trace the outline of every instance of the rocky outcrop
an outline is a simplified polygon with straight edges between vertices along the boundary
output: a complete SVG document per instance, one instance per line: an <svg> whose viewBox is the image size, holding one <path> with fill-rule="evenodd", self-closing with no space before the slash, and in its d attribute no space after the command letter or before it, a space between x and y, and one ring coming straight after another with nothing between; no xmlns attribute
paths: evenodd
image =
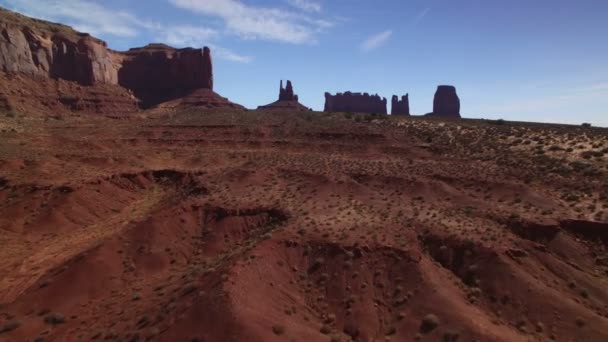
<svg viewBox="0 0 608 342"><path fill-rule="evenodd" d="M70 34L63 32L56 33L35 31L35 28L17 26L6 23L0 23L0 69L7 73L20 73L35 76L47 77L77 82L82 85L92 85L98 83L117 84L118 80L117 74L118 66L114 54L107 49L106 43L88 35L74 32Z"/></svg>
<svg viewBox="0 0 608 342"><path fill-rule="evenodd" d="M257 110L287 110L308 111L309 108L299 103L298 95L295 94L293 88L291 81L287 80L286 87L283 87L283 82L281 79L280 83L279 96L278 100L270 104L263 106L259 106Z"/></svg>
<svg viewBox="0 0 608 342"><path fill-rule="evenodd" d="M433 112L426 115L430 116L446 118L460 118L460 101L454 86L444 85L438 86L434 97L433 108Z"/></svg>
<svg viewBox="0 0 608 342"><path fill-rule="evenodd" d="M39 40L33 40L31 46L26 36L31 38L35 36L29 28L24 28L12 26L6 23L0 22L0 69L5 72L23 73L34 75L50 75L52 51L52 46L53 42L48 39L43 39L41 36ZM5 14L1 11L0 14Z"/></svg>
<svg viewBox="0 0 608 342"><path fill-rule="evenodd" d="M280 101L298 101L298 97L294 92L292 84L290 80L287 80L286 86L287 87L283 88L283 82L281 79L280 83L279 100Z"/></svg>
<svg viewBox="0 0 608 342"><path fill-rule="evenodd" d="M213 90L213 74L210 48L196 49L191 48L175 49L163 44L151 44L142 48L131 49L123 54L123 59L121 67L118 73L118 83L122 86L133 91L136 96L141 99L145 106L152 106L168 100L184 96L196 89L206 89Z"/></svg>
<svg viewBox="0 0 608 342"><path fill-rule="evenodd" d="M150 107L166 101L185 96L199 89L213 90L213 69L210 49L206 47L202 49L177 49L161 44L153 44L123 52L119 52L108 49L106 43L85 33L79 33L67 26L34 19L0 8L0 72L7 74L18 74L30 77L71 81L83 86L112 85L122 87L132 92L139 100L141 106Z"/></svg>
<svg viewBox="0 0 608 342"><path fill-rule="evenodd" d="M393 95L391 101L391 115L403 115L408 116L410 115L409 100L409 94L405 94L407 95L402 96L400 101L397 95Z"/></svg>
<svg viewBox="0 0 608 342"><path fill-rule="evenodd" d="M386 98L382 98L378 95L370 95L367 93L351 93L353 92L338 93L335 95L325 92L325 101L324 112L351 112L366 113L387 114L387 102Z"/></svg>
<svg viewBox="0 0 608 342"><path fill-rule="evenodd" d="M247 109L239 104L236 104L221 96L210 89L202 88L193 91L183 96L161 103L155 108L161 110L173 109L198 108L210 110L213 109L219 109L224 110L228 109L242 111Z"/></svg>
<svg viewBox="0 0 608 342"><path fill-rule="evenodd" d="M138 101L130 91L118 85L118 69L120 65L120 59L114 51L109 50L104 42L84 33L79 33L67 26L29 18L0 8L0 103L0 110L21 112L30 115L55 115L68 111L81 111L110 114L117 117L138 110Z"/></svg>
<svg viewBox="0 0 608 342"><path fill-rule="evenodd" d="M568 231L587 240L594 242L598 242L602 243L606 246L608 246L608 222L599 222L583 220L564 220L560 222L561 226Z"/></svg>
<svg viewBox="0 0 608 342"><path fill-rule="evenodd" d="M32 77L20 74L5 74L0 71L0 111L11 111L32 116L52 116L73 111L78 112L97 113L115 117L120 117L138 111L138 100L126 89L117 85L107 84L99 84L91 86L83 86L75 82L58 79L39 77Z"/></svg>

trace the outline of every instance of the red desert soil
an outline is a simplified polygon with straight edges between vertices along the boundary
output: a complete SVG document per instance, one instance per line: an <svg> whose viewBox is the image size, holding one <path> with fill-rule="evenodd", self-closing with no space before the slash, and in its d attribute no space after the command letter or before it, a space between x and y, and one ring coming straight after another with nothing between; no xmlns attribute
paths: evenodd
<svg viewBox="0 0 608 342"><path fill-rule="evenodd" d="M458 121L299 112L189 111L151 118L90 115L63 115L50 118L1 113L0 119L0 341L156 340L173 341L608 341L608 130L599 128L464 120Z"/></svg>

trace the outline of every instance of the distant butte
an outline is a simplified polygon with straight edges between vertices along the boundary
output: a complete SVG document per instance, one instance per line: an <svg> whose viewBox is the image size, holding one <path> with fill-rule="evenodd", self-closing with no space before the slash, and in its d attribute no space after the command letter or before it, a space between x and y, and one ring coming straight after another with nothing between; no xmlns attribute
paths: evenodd
<svg viewBox="0 0 608 342"><path fill-rule="evenodd" d="M351 112L364 113L387 114L387 102L386 98L382 98L378 95L371 95L368 93L353 93L349 91L343 93L338 93L335 95L325 92L325 103L324 112Z"/></svg>
<svg viewBox="0 0 608 342"><path fill-rule="evenodd" d="M449 85L438 85L434 98L433 107L433 112L426 115L431 117L452 118L461 118L460 111L460 100L456 92L456 87Z"/></svg>
<svg viewBox="0 0 608 342"><path fill-rule="evenodd" d="M405 94L407 95L402 96L400 101L397 95L393 95L392 99L391 100L391 115L399 115L410 116L409 99L409 94Z"/></svg>
<svg viewBox="0 0 608 342"><path fill-rule="evenodd" d="M308 111L309 108L299 103L298 95L295 94L293 88L291 81L287 80L286 87L283 87L283 82L281 79L280 84L279 95L278 100L270 104L258 107L259 110L291 110Z"/></svg>
<svg viewBox="0 0 608 342"><path fill-rule="evenodd" d="M152 106L170 99L181 97L196 89L206 89L213 90L213 69L210 49L206 47L199 49L190 48L178 49L162 44L150 44L144 47L131 49L123 53L124 57L121 67L118 71L118 84L133 91L136 96L142 100L145 106Z"/></svg>

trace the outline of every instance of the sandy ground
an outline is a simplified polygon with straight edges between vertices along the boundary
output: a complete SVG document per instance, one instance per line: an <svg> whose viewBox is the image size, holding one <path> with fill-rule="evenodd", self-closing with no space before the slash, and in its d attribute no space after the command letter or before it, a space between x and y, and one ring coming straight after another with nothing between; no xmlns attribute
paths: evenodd
<svg viewBox="0 0 608 342"><path fill-rule="evenodd" d="M116 119L84 115L39 119L8 114L0 119L0 341L158 340L171 341L608 341L608 146L606 129L464 120L451 122L420 119L384 119L370 116L320 113L198 112L193 110L160 118Z"/></svg>

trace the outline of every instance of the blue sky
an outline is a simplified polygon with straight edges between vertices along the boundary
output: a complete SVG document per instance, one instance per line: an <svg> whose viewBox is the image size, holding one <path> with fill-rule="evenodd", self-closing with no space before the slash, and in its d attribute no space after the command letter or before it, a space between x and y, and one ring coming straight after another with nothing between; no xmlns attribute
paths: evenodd
<svg viewBox="0 0 608 342"><path fill-rule="evenodd" d="M213 55L216 91L235 102L252 108L277 100L279 79L291 79L302 103L320 111L323 107L323 92L354 91L376 93L386 97L408 93L413 114L423 114L432 110L432 99L437 84L456 85L462 104L462 114L467 117L570 123L588 122L608 127L608 0L374 0L103 0L0 0L0 5L33 16L66 23L106 40L111 48L121 50L160 41L175 46L211 46Z"/></svg>

